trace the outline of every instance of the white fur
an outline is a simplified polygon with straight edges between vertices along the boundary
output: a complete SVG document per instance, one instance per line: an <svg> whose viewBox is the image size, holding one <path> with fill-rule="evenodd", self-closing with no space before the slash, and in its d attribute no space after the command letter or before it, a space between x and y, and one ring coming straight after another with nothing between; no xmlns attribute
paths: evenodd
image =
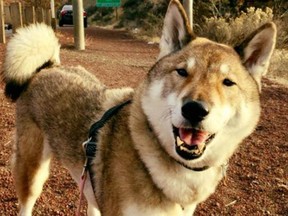
<svg viewBox="0 0 288 216"><path fill-rule="evenodd" d="M196 208L196 204L189 204L191 205L183 206L184 207L183 212L183 216L192 216Z"/></svg>
<svg viewBox="0 0 288 216"><path fill-rule="evenodd" d="M204 200L208 198L208 196L214 192L216 186L222 177L220 167L218 171L217 168L211 168L205 171L199 172L192 171L180 166L176 169L170 169L162 164L157 162L160 160L156 157L146 157L146 164L150 171L152 175L153 180L158 186L164 192L166 196L178 203L182 205L195 204L195 205Z"/></svg>
<svg viewBox="0 0 288 216"><path fill-rule="evenodd" d="M49 61L53 62L55 64L60 64L60 59L59 54L60 50L60 46L52 28L47 26L43 23L39 24L34 24L27 27L18 29L16 34L12 37L7 46L7 52L4 67L4 75L6 80L16 80L20 84L24 83L31 78L33 73L35 73L36 69L43 65L45 63Z"/></svg>
<svg viewBox="0 0 288 216"><path fill-rule="evenodd" d="M33 182L32 182L30 187L31 189L31 193L29 197L25 203L20 203L20 210L19 215L22 216L32 215L32 210L35 203L40 194L41 194L44 182L46 181L49 175L49 170L51 158L51 150L46 141L45 140L41 159L40 162L39 169L38 167L37 171L34 176Z"/></svg>
<svg viewBox="0 0 288 216"><path fill-rule="evenodd" d="M222 64L220 67L220 72L224 74L225 75L227 75L229 73L230 69L229 65L225 64Z"/></svg>
<svg viewBox="0 0 288 216"><path fill-rule="evenodd" d="M182 209L180 205L175 204L171 206L166 206L168 207L164 209L158 208L150 208L146 206L145 207L143 206L138 205L133 201L129 202L128 201L124 208L123 212L123 216L173 216L177 215L178 216L182 216Z"/></svg>
<svg viewBox="0 0 288 216"><path fill-rule="evenodd" d="M174 144L174 137L172 131L173 130L171 122L171 111L169 106L168 99L162 97L162 93L164 86L164 80L159 81L155 81L150 85L150 89L148 90L146 95L142 99L142 106L144 111L155 131L161 143L168 153L172 155L176 154L173 148ZM157 111L155 111L155 107L157 107ZM150 105L153 104L153 106Z"/></svg>
<svg viewBox="0 0 288 216"><path fill-rule="evenodd" d="M193 69L191 68L195 67L196 63L196 59L193 57L192 57L188 59L187 64L187 68L189 69Z"/></svg>
<svg viewBox="0 0 288 216"><path fill-rule="evenodd" d="M166 208L166 209L155 208L153 209L148 207L142 207L138 205L134 202L133 201L131 202L127 202L126 206L124 207L123 214L125 216L136 216L134 215L141 216L188 216L192 216L194 211L196 207L196 205L189 205L184 207L184 208L177 204L175 204Z"/></svg>

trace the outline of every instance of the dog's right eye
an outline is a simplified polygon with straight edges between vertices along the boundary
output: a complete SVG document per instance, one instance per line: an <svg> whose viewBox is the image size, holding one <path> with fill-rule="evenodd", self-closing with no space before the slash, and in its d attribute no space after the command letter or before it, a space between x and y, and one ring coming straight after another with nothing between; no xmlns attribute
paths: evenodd
<svg viewBox="0 0 288 216"><path fill-rule="evenodd" d="M226 86L230 87L236 85L236 83L231 80L227 78L223 80L223 84Z"/></svg>
<svg viewBox="0 0 288 216"><path fill-rule="evenodd" d="M181 76L183 77L187 77L188 76L188 72L184 69L182 68L180 69L176 69L177 73Z"/></svg>

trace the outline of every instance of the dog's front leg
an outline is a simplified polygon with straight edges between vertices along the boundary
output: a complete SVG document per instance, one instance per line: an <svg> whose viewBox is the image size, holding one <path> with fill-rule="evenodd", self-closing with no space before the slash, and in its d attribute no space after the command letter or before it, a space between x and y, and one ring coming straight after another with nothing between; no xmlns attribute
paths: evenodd
<svg viewBox="0 0 288 216"><path fill-rule="evenodd" d="M183 216L192 216L196 208L196 204L193 203L193 204L183 206Z"/></svg>

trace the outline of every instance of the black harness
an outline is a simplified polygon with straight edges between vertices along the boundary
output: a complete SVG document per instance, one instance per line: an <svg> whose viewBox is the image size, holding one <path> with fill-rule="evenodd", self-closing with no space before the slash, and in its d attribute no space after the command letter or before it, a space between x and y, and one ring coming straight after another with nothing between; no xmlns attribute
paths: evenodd
<svg viewBox="0 0 288 216"><path fill-rule="evenodd" d="M83 143L83 148L85 152L86 159L83 171L83 173L88 171L90 178L90 180L94 193L96 192L95 189L94 181L93 180L95 176L94 177L94 173L92 170L93 158L95 158L97 150L97 146L99 129L100 129L115 115L125 106L131 103L131 100L129 100L125 102L115 106L106 111L103 115L100 120L94 123L90 128L89 133L88 140Z"/></svg>

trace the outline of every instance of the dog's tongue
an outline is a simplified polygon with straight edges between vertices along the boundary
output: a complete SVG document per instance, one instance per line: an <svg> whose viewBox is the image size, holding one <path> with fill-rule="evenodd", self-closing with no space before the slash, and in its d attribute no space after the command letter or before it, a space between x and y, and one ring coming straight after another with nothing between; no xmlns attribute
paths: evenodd
<svg viewBox="0 0 288 216"><path fill-rule="evenodd" d="M208 135L208 133L203 131L190 129L180 128L179 127L179 131L180 139L188 145L196 145L198 146L205 142L206 138Z"/></svg>

